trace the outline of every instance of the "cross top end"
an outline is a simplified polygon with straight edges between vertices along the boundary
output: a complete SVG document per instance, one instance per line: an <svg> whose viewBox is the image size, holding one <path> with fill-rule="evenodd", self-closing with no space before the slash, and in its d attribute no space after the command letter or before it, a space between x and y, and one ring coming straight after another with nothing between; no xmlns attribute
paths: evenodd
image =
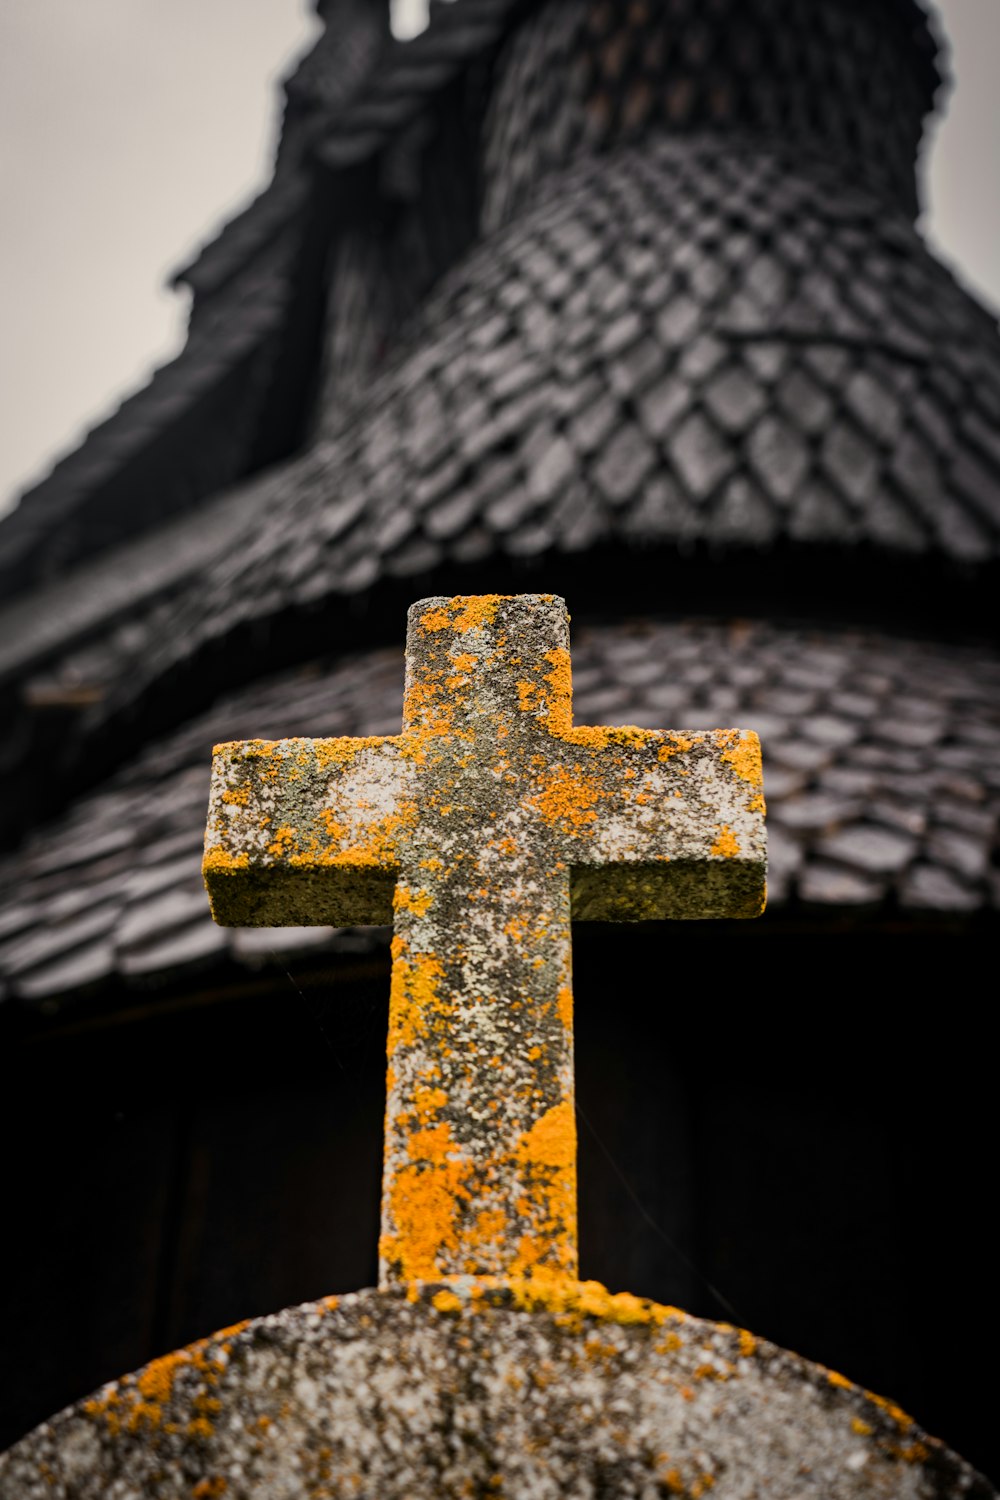
<svg viewBox="0 0 1000 1500"><path fill-rule="evenodd" d="M227 924L394 924L381 1255L383 1282L576 1273L575 1121L573 1108L570 920L756 916L763 907L765 862L759 743L735 729L696 733L572 724L568 618L564 602L552 594L420 600L409 612L402 733L397 736L237 743L216 747L204 869L215 918Z"/></svg>

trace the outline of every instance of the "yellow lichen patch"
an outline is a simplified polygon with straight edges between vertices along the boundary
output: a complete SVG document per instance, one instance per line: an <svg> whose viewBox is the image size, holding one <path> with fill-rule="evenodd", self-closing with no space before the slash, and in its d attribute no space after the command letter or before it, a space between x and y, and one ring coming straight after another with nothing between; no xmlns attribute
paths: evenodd
<svg viewBox="0 0 1000 1500"><path fill-rule="evenodd" d="M425 611L420 620L420 628L426 632L450 629L452 622L447 606L441 606L436 609Z"/></svg>
<svg viewBox="0 0 1000 1500"><path fill-rule="evenodd" d="M397 866L399 837L413 829L418 817L416 805L405 801L396 811L372 820L356 832L353 842L349 842L348 830L332 809L321 809L317 819L328 842L324 848L317 835L312 835L308 846L287 855L287 862L294 867L312 867L373 869L388 871Z"/></svg>
<svg viewBox="0 0 1000 1500"><path fill-rule="evenodd" d="M835 1387L849 1390L856 1389L853 1383L838 1372L831 1370L827 1370L826 1375L829 1384Z"/></svg>
<svg viewBox="0 0 1000 1500"><path fill-rule="evenodd" d="M573 999L572 990L568 984L560 987L557 993L556 1006L559 1019L564 1029L568 1032L572 1031L573 1019Z"/></svg>
<svg viewBox="0 0 1000 1500"><path fill-rule="evenodd" d="M250 1327L251 1319L244 1319L216 1331L210 1342L227 1342Z"/></svg>
<svg viewBox="0 0 1000 1500"><path fill-rule="evenodd" d="M634 725L599 725L595 726L574 726L563 731L559 736L563 741L593 750L606 750L616 747L631 747L638 748L650 743L658 737L657 732Z"/></svg>
<svg viewBox="0 0 1000 1500"><path fill-rule="evenodd" d="M447 1095L444 1090L438 1087L418 1084L414 1086L412 1098L413 1106L412 1115L422 1124L428 1124L432 1119L447 1103ZM401 1114L400 1119L405 1118Z"/></svg>
<svg viewBox="0 0 1000 1500"><path fill-rule="evenodd" d="M290 825L284 825L276 830L271 841L267 846L267 853L274 859L281 860L291 855L296 843L296 832Z"/></svg>
<svg viewBox="0 0 1000 1500"><path fill-rule="evenodd" d="M757 1339L747 1329L738 1329L738 1337L740 1352L743 1357L747 1358L753 1355L757 1348Z"/></svg>
<svg viewBox="0 0 1000 1500"><path fill-rule="evenodd" d="M758 788L762 785L763 776L760 744L758 736L752 732L742 733L737 729L727 729L714 731L715 742L722 752L722 759L731 765L738 776Z"/></svg>
<svg viewBox="0 0 1000 1500"><path fill-rule="evenodd" d="M418 916L424 916L432 903L432 894L424 888L415 891L400 883L396 887L393 900L393 911L409 911Z"/></svg>
<svg viewBox="0 0 1000 1500"><path fill-rule="evenodd" d="M551 669L544 677L551 689L545 716L545 727L554 735L564 736L571 731L572 719L572 682L571 659L568 651L563 648L557 648L545 653L544 659Z"/></svg>
<svg viewBox="0 0 1000 1500"><path fill-rule="evenodd" d="M459 1297L453 1292L447 1289L443 1289L432 1295L432 1305L439 1311L445 1313L456 1313L461 1311L462 1303Z"/></svg>
<svg viewBox="0 0 1000 1500"><path fill-rule="evenodd" d="M458 596L449 599L441 606L423 613L420 619L420 629L429 632L450 629L462 633L493 623L499 605L506 596L493 594L477 596Z"/></svg>
<svg viewBox="0 0 1000 1500"><path fill-rule="evenodd" d="M392 943L393 961L390 991L390 1012L387 1051L390 1059L398 1046L412 1046L417 1039L423 1036L435 1016L450 1015L450 1006L439 999L438 986L445 975L441 963L433 954L407 954L404 940L397 936Z"/></svg>
<svg viewBox="0 0 1000 1500"><path fill-rule="evenodd" d="M460 1204L471 1196L467 1184L469 1165L459 1153L452 1139L450 1125L445 1121L431 1128L414 1131L406 1143L410 1161L394 1174L388 1185L389 1231L380 1240L380 1254L386 1262L398 1264L402 1280L433 1280L440 1276L438 1255L456 1252L458 1245L456 1226Z"/></svg>
<svg viewBox="0 0 1000 1500"><path fill-rule="evenodd" d="M763 793L758 792L751 799L747 805L747 811L752 812L766 813L766 805Z"/></svg>
<svg viewBox="0 0 1000 1500"><path fill-rule="evenodd" d="M740 852L740 845L734 833L727 824L717 825L719 829L717 838L712 845L710 851L711 855L727 858L736 857Z"/></svg>
<svg viewBox="0 0 1000 1500"><path fill-rule="evenodd" d="M576 1153L576 1139L575 1122L572 1105L568 1100L564 1100L547 1110L521 1138L518 1147L518 1152L524 1163L561 1169L574 1165Z"/></svg>
<svg viewBox="0 0 1000 1500"><path fill-rule="evenodd" d="M150 1363L136 1376L136 1386L144 1399L162 1404L169 1399L178 1370L183 1365L190 1364L191 1358L186 1349L168 1354Z"/></svg>
<svg viewBox="0 0 1000 1500"><path fill-rule="evenodd" d="M242 870L248 868L250 857L248 851L244 850L234 854L220 844L216 844L205 850L202 868L204 873Z"/></svg>
<svg viewBox="0 0 1000 1500"><path fill-rule="evenodd" d="M704 736L698 734L689 736L679 733L668 733L664 742L658 748L657 757L660 762L665 762L679 753L687 753L703 740Z"/></svg>
<svg viewBox="0 0 1000 1500"><path fill-rule="evenodd" d="M516 1146L516 1160L525 1189L518 1205L519 1212L533 1227L533 1232L520 1234L510 1268L513 1276L529 1274L542 1264L555 1265L565 1273L576 1268L576 1132L573 1108L570 1100L562 1100L539 1117L530 1129L522 1134Z"/></svg>
<svg viewBox="0 0 1000 1500"><path fill-rule="evenodd" d="M459 597L449 602L453 612L453 624L456 632L461 633L493 624L499 604L509 596L489 595Z"/></svg>
<svg viewBox="0 0 1000 1500"><path fill-rule="evenodd" d="M851 1422L852 1431L859 1436L868 1436L872 1434L873 1430L872 1426L858 1417L854 1417Z"/></svg>
<svg viewBox="0 0 1000 1500"><path fill-rule="evenodd" d="M914 1427L914 1419L895 1403L890 1400L865 1389L863 1393L867 1400L885 1413L902 1432Z"/></svg>
<svg viewBox="0 0 1000 1500"><path fill-rule="evenodd" d="M520 680L516 683L516 689L518 696L518 707L523 712L530 713L536 711L538 704L539 684L528 681Z"/></svg>
<svg viewBox="0 0 1000 1500"><path fill-rule="evenodd" d="M907 1463L921 1463L926 1462L930 1451L927 1445L919 1440L903 1445L889 1443L885 1445L889 1452L896 1458Z"/></svg>
<svg viewBox="0 0 1000 1500"><path fill-rule="evenodd" d="M597 820L596 807L600 794L592 779L587 777L578 766L570 770L564 767L557 767L540 779L541 789L527 801L550 826L561 826L566 832L578 832Z"/></svg>
<svg viewBox="0 0 1000 1500"><path fill-rule="evenodd" d="M113 1437L124 1431L133 1432L161 1429L172 1433L180 1430L175 1422L164 1422L164 1411L174 1396L176 1381L181 1372L190 1371L200 1383L193 1395L192 1408L196 1415L186 1429L189 1436L203 1436L213 1431L208 1417L220 1411L221 1402L210 1391L223 1367L228 1340L249 1325L244 1321L187 1347L156 1359L135 1374L107 1387L96 1397L84 1403L83 1412L104 1424Z"/></svg>
<svg viewBox="0 0 1000 1500"><path fill-rule="evenodd" d="M611 1294L601 1283L593 1281L580 1282L571 1276L540 1267L528 1278L514 1278L508 1283L516 1305L528 1310L544 1309L556 1313L596 1318L625 1325L660 1326L670 1318L683 1317L677 1310L659 1305L626 1293Z"/></svg>
<svg viewBox="0 0 1000 1500"><path fill-rule="evenodd" d="M507 1226L507 1217L503 1210L497 1209L487 1209L481 1211L476 1217L474 1229L474 1238L480 1245L499 1244L503 1237Z"/></svg>
<svg viewBox="0 0 1000 1500"><path fill-rule="evenodd" d="M321 738L311 741L315 758L316 769L322 773L351 764L362 750L378 748L387 742L385 738L374 736L361 737L331 737Z"/></svg>
<svg viewBox="0 0 1000 1500"><path fill-rule="evenodd" d="M233 805L246 806L249 800L249 789L245 786L227 788L222 795L222 801L227 804Z"/></svg>
<svg viewBox="0 0 1000 1500"><path fill-rule="evenodd" d="M400 753L420 764L424 763L428 750L428 739L449 735L454 726L454 703L443 683L425 676L412 679L407 685L404 700L404 719L408 728L399 738Z"/></svg>

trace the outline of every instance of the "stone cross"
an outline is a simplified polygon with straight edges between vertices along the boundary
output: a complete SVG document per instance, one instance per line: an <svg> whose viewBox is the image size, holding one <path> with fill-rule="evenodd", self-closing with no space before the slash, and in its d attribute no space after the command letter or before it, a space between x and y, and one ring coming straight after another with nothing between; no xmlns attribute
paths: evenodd
<svg viewBox="0 0 1000 1500"><path fill-rule="evenodd" d="M562 600L550 595L427 598L409 609L402 732L398 736L233 742L215 748L204 870L215 920L226 925L393 924L380 1284L462 1276L576 1275L576 1151L572 1060L571 919L754 917L763 909L765 866L760 754L757 736L734 729L686 733L572 724L568 617Z"/></svg>

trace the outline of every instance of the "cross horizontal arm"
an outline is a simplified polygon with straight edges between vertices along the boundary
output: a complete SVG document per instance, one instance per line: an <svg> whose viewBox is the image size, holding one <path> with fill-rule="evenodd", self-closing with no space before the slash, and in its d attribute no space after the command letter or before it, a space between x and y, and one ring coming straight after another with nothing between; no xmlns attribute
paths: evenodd
<svg viewBox="0 0 1000 1500"><path fill-rule="evenodd" d="M234 742L215 746L203 870L215 920L223 925L390 925L401 844L418 821L416 746L402 744L397 736Z"/></svg>
<svg viewBox="0 0 1000 1500"><path fill-rule="evenodd" d="M550 735L544 769L538 773L539 789L526 799L558 832L557 847L570 870L573 920L614 920L679 919L758 916L764 905L766 864L760 746L756 735L732 729L703 732L672 732L598 726L571 728Z"/></svg>

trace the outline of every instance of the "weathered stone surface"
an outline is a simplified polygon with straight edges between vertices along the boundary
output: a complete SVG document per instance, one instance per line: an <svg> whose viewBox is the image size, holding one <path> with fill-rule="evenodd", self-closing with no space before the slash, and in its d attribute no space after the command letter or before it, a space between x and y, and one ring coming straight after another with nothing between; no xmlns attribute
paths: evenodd
<svg viewBox="0 0 1000 1500"><path fill-rule="evenodd" d="M389 737L235 743L216 747L204 866L215 918L227 924L394 924L381 1253L382 1281L434 1280L447 1275L528 1274L539 1266L574 1275L577 1267L570 917L634 920L655 917L756 916L763 907L765 862L759 741L734 729L693 733L572 725L568 619L563 601L549 594L423 600L410 609L402 734Z"/></svg>
<svg viewBox="0 0 1000 1500"><path fill-rule="evenodd" d="M931 1500L931 1496L987 1500L993 1487L891 1403L743 1331L705 1322L629 1296L610 1297L599 1285L555 1280L545 1291L526 1282L503 1288L470 1282L326 1299L221 1332L113 1383L35 1430L0 1458L1 1500L288 1500L300 1497L360 1496L380 1500L506 1495L528 1500L712 1495L712 1500Z"/></svg>

